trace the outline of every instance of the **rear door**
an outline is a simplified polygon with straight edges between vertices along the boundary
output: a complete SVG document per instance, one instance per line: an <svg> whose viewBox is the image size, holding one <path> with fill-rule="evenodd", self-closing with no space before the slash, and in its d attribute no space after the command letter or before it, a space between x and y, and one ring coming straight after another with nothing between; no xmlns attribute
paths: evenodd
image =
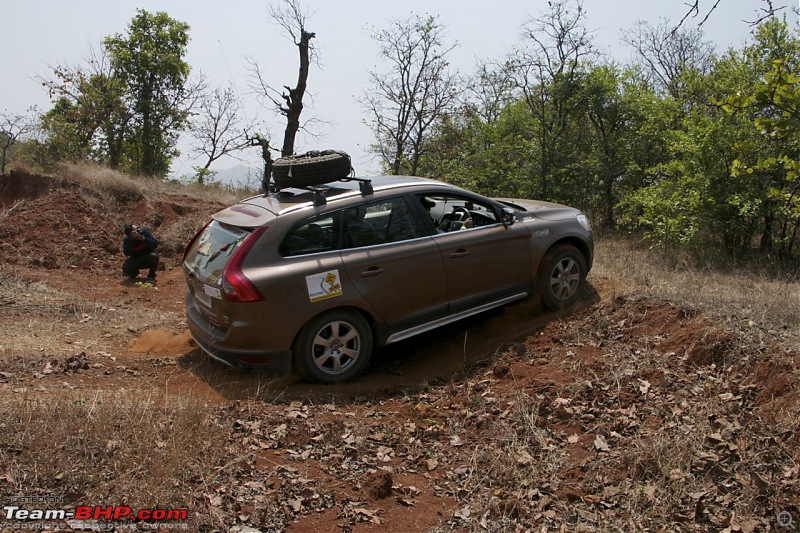
<svg viewBox="0 0 800 533"><path fill-rule="evenodd" d="M438 247L430 235L413 216L405 195L372 202L344 211L342 229L342 259L348 278L361 294L373 307L391 332L396 332L443 317L447 311L447 290L444 265Z"/></svg>

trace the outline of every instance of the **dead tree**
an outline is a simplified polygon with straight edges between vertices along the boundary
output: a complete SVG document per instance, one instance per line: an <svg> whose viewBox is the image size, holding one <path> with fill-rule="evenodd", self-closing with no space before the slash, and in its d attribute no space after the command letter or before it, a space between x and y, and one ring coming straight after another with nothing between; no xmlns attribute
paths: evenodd
<svg viewBox="0 0 800 533"><path fill-rule="evenodd" d="M247 136L247 141L249 142L249 146L260 146L262 151L262 157L264 161L264 168L262 180L262 188L265 193L269 190L269 183L272 170L272 164L273 162L271 153L270 140L265 138L256 133L253 137Z"/></svg>
<svg viewBox="0 0 800 533"><path fill-rule="evenodd" d="M307 30L306 24L307 16L302 9L299 0L283 0L281 8L270 7L270 15L274 22L279 25L297 47L299 54L299 66L297 82L294 87L284 85L282 91L275 90L265 79L258 65L254 61L250 62L254 72L255 87L261 96L271 103L280 114L285 116L287 120L281 152L282 157L294 154L294 150L297 133L301 127L300 119L303 109L303 99L306 93L308 76L311 62L315 60L315 52L311 42L316 37L315 33Z"/></svg>

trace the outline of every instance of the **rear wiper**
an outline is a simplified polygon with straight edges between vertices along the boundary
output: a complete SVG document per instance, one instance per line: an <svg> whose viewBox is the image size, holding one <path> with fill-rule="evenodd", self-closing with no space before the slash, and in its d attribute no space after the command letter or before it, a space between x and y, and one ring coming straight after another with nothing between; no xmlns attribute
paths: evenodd
<svg viewBox="0 0 800 533"><path fill-rule="evenodd" d="M208 256L206 262L206 266L214 259L217 257L223 252L227 251L239 243L242 239L238 239L238 240L230 242L221 247Z"/></svg>

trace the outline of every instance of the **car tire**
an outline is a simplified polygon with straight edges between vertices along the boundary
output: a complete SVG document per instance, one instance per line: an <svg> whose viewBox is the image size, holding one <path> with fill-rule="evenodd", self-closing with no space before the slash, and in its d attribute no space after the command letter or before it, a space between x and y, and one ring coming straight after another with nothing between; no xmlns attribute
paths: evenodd
<svg viewBox="0 0 800 533"><path fill-rule="evenodd" d="M278 188L301 187L319 185L346 178L351 174L352 170L351 158L346 152L333 150L313 151L303 154L284 157L275 160L272 164L272 174L275 184Z"/></svg>
<svg viewBox="0 0 800 533"><path fill-rule="evenodd" d="M344 382L355 377L363 371L367 364L372 351L373 339L371 328L362 315L354 310L342 309L327 312L313 319L305 325L295 343L293 350L294 364L299 373L311 381L328 384Z"/></svg>
<svg viewBox="0 0 800 533"><path fill-rule="evenodd" d="M580 297L583 292L587 271L585 259L578 249L571 245L563 244L555 247L547 252L541 262L537 279L537 286L544 306L550 310L557 311L573 305Z"/></svg>

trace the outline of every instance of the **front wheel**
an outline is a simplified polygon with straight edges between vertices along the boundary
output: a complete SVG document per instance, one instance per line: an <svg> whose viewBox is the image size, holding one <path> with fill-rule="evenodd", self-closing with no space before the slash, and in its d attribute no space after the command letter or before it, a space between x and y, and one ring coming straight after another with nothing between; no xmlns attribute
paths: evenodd
<svg viewBox="0 0 800 533"><path fill-rule="evenodd" d="M537 284L544 306L551 310L561 310L575 303L582 293L587 273L586 261L580 251L570 245L563 244L555 247L546 253L540 265Z"/></svg>
<svg viewBox="0 0 800 533"><path fill-rule="evenodd" d="M299 372L309 380L326 384L342 382L353 378L362 372L368 362L372 349L373 340L371 330L367 322L358 312L346 308L325 313L312 320L304 327L295 344L293 352L295 366Z"/></svg>

